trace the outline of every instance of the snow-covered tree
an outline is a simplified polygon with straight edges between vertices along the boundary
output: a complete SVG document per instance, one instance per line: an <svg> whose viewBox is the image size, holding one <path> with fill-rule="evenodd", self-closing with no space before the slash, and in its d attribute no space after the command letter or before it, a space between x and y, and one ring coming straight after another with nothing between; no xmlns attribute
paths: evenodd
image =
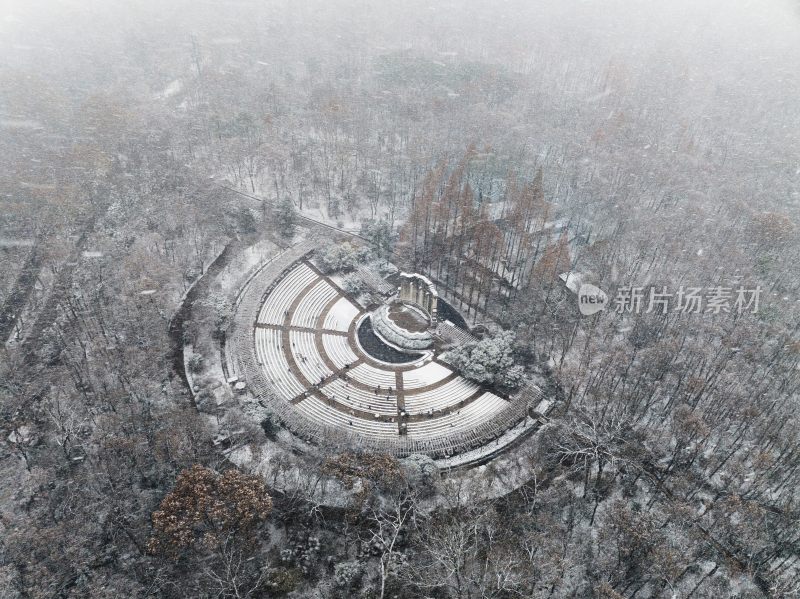
<svg viewBox="0 0 800 599"><path fill-rule="evenodd" d="M392 247L392 229L390 223L385 220L368 219L362 222L360 234L372 244L374 252L381 258L387 258L391 251Z"/></svg>
<svg viewBox="0 0 800 599"><path fill-rule="evenodd" d="M514 364L513 350L514 334L509 331L502 331L495 335L487 337L480 341L455 348L445 353L442 358L450 363L465 377L479 383L493 384L506 388L513 388L519 385L523 377L524 369L519 365Z"/></svg>
<svg viewBox="0 0 800 599"><path fill-rule="evenodd" d="M290 198L286 195L279 203L276 208L276 218L279 229L279 233L287 239L291 239L294 235L297 223L297 216L294 204Z"/></svg>
<svg viewBox="0 0 800 599"><path fill-rule="evenodd" d="M318 254L318 258L324 271L329 273L338 272L346 272L351 271L369 258L370 252L368 248L359 247L347 242L339 244L332 245Z"/></svg>

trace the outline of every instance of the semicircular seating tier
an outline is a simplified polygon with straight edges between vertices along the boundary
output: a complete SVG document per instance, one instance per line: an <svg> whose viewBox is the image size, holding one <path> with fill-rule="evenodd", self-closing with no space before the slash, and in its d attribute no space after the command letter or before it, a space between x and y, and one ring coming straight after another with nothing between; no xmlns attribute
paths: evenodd
<svg viewBox="0 0 800 599"><path fill-rule="evenodd" d="M526 416L524 402L510 401L460 376L430 353L418 361L402 365L384 363L365 353L356 339L358 324L366 312L357 302L309 261L308 247L300 245L285 252L255 276L244 291L236 313L232 352L238 376L245 379L255 399L284 423L293 433L322 446L352 447L402 456L420 452L438 458L473 449L495 438Z"/></svg>

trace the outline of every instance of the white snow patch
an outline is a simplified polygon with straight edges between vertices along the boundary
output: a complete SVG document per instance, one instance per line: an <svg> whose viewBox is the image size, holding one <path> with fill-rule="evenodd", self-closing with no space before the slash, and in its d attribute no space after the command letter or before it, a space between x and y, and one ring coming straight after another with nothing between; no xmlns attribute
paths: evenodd
<svg viewBox="0 0 800 599"><path fill-rule="evenodd" d="M44 129L43 125L38 121L27 119L0 119L0 128L5 129L20 129L24 130L37 129Z"/></svg>
<svg viewBox="0 0 800 599"><path fill-rule="evenodd" d="M584 101L587 103L591 103L596 102L612 94L614 90L610 89L603 90L604 91L589 97Z"/></svg>
<svg viewBox="0 0 800 599"><path fill-rule="evenodd" d="M168 98L174 96L182 91L183 87L183 82L177 79L167 85L161 93L160 96L162 98Z"/></svg>
<svg viewBox="0 0 800 599"><path fill-rule="evenodd" d="M236 45L241 43L241 39L237 37L228 36L226 37L213 38L210 42L213 45Z"/></svg>
<svg viewBox="0 0 800 599"><path fill-rule="evenodd" d="M17 247L28 247L33 246L35 240L31 239L18 239L0 238L0 247L6 248Z"/></svg>

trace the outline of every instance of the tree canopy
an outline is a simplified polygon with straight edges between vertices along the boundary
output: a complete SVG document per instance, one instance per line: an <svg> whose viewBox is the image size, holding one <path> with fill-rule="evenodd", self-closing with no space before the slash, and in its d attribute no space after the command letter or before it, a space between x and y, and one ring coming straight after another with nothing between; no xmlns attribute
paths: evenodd
<svg viewBox="0 0 800 599"><path fill-rule="evenodd" d="M443 355L443 359L450 363L465 377L476 382L508 388L517 387L521 382L523 375L523 370L522 366L514 364L513 350L514 336L511 331L502 331L494 335L489 336L479 341L454 348Z"/></svg>

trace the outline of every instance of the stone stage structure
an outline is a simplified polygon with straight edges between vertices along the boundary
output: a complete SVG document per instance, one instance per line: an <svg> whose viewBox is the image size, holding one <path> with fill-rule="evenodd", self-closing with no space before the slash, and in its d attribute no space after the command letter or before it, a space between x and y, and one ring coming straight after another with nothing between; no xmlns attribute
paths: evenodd
<svg viewBox="0 0 800 599"><path fill-rule="evenodd" d="M399 301L416 305L428 315L432 326L436 326L437 318L438 294L433 283L425 276L415 273L410 273L400 272Z"/></svg>

